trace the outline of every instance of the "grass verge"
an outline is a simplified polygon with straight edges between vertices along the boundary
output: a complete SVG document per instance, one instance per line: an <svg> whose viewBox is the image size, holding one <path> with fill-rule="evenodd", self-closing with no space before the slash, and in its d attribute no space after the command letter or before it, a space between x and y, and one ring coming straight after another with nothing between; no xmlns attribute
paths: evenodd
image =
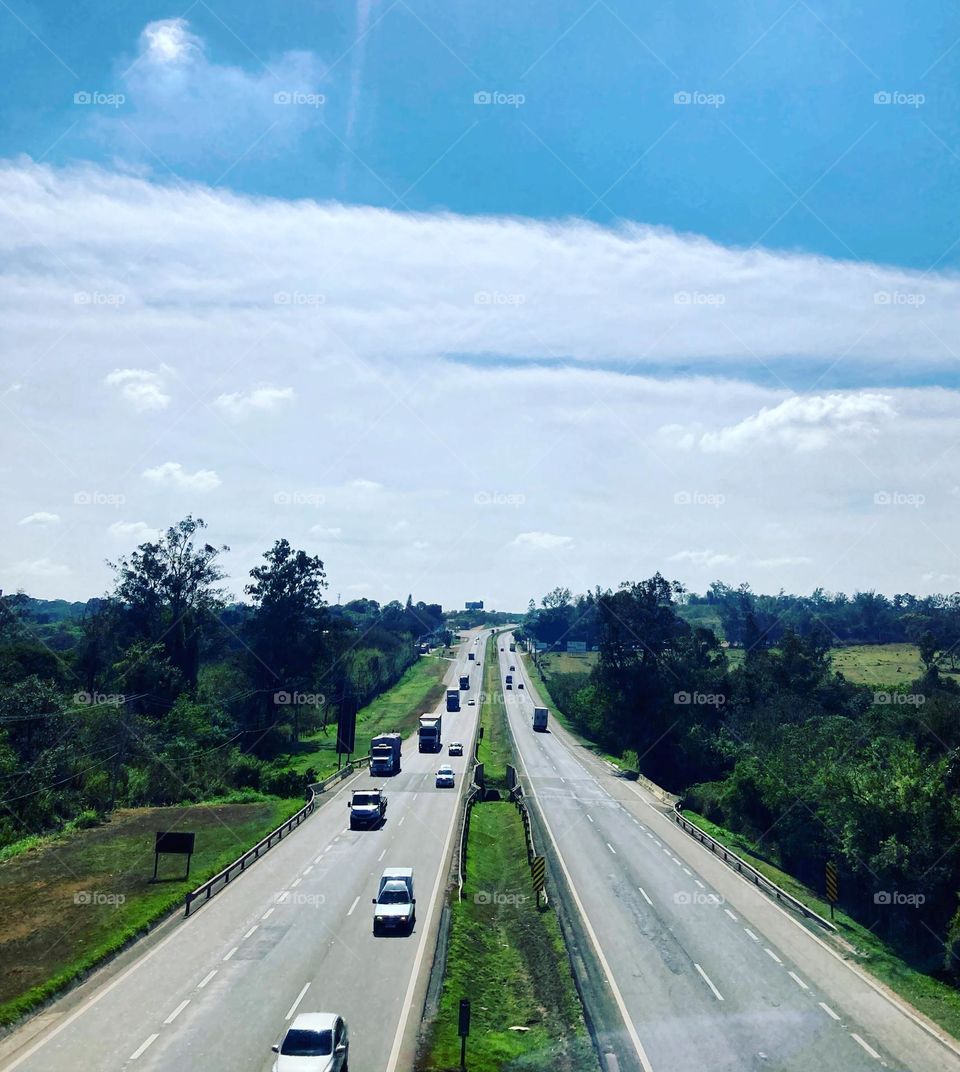
<svg viewBox="0 0 960 1072"><path fill-rule="evenodd" d="M53 995L140 934L182 901L184 894L212 876L301 807L303 800L272 799L258 803L230 803L164 808L118 810L108 822L93 828L66 832L28 848L0 864L0 919L5 920L0 939L0 960L6 967L0 975L0 1025L10 1024ZM158 830L191 830L197 832L197 851L193 857L189 881L181 878L182 861L177 856L161 860L160 881L152 884L154 831Z"/></svg>

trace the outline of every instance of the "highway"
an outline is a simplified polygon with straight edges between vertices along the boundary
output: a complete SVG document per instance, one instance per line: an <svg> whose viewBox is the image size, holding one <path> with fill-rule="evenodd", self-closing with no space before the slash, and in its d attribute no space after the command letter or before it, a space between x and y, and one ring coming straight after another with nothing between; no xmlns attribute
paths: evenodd
<svg viewBox="0 0 960 1072"><path fill-rule="evenodd" d="M520 775L550 834L546 852L556 851L624 1019L622 1046L630 1049L645 1072L742 1072L757 1069L785 1072L866 1072L882 1067L913 1072L957 1072L960 1058L838 958L823 942L677 827L662 804L639 786L616 776L610 766L580 747L551 717L548 734L532 731L532 707L541 703L518 654L509 652L508 637L498 640L501 682L512 664L514 681L524 681L524 690L504 691L508 719L518 752Z"/></svg>
<svg viewBox="0 0 960 1072"><path fill-rule="evenodd" d="M6 1072L46 1072L55 1067L81 1072L201 1070L205 1072L266 1072L275 1059L270 1050L296 1012L331 1011L343 1014L350 1030L350 1068L393 1071L411 1066L452 848L463 779L458 776L456 791L434 788L435 768L448 761L460 775L470 759L478 709L467 705L467 696L480 691L480 675L466 655L472 648L481 660L485 648L471 643L478 630L460 647L445 679L451 683L470 666L472 693L462 694L460 713L443 713L443 754L418 754L415 736L404 743L401 774L375 781L365 772L345 781L305 823L194 915L161 928L162 939L144 942L18 1030L0 1046L0 1067ZM372 937L372 901L380 873L386 866L413 866L418 918L413 935ZM387 821L379 830L350 832L346 804L352 789L383 784L388 794ZM464 741L465 756L447 758L447 744L454 739Z"/></svg>

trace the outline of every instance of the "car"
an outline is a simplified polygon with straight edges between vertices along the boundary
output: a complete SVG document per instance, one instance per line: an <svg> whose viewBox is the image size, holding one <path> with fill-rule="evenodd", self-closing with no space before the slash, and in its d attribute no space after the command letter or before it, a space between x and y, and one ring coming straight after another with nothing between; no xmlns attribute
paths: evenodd
<svg viewBox="0 0 960 1072"><path fill-rule="evenodd" d="M509 667L509 669L511 672L515 671L515 665L511 664Z"/></svg>
<svg viewBox="0 0 960 1072"><path fill-rule="evenodd" d="M316 1012L298 1014L279 1043L271 1048L278 1055L273 1067L274 1072L348 1072L348 1028L342 1017L334 1013Z"/></svg>
<svg viewBox="0 0 960 1072"><path fill-rule="evenodd" d="M456 755L462 757L464 748L462 742L455 741L450 743L448 749L448 755L452 756Z"/></svg>
<svg viewBox="0 0 960 1072"><path fill-rule="evenodd" d="M476 704L476 700L472 698L468 700L468 706L475 706Z"/></svg>
<svg viewBox="0 0 960 1072"><path fill-rule="evenodd" d="M455 787L455 775L452 767L448 765L444 765L437 769L435 786L439 788L451 788Z"/></svg>
<svg viewBox="0 0 960 1072"><path fill-rule="evenodd" d="M502 652L504 651L504 648L502 647L501 646L499 650Z"/></svg>
<svg viewBox="0 0 960 1072"><path fill-rule="evenodd" d="M517 687L519 689L524 689L524 687L525 687L523 682L518 682Z"/></svg>

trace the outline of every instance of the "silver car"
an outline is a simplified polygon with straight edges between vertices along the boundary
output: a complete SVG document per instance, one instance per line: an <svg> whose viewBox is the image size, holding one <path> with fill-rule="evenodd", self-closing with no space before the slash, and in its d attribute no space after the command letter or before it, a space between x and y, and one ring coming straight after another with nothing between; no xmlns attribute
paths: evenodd
<svg viewBox="0 0 960 1072"><path fill-rule="evenodd" d="M449 765L444 765L437 769L435 787L455 788L455 776L453 768Z"/></svg>
<svg viewBox="0 0 960 1072"><path fill-rule="evenodd" d="M274 1072L348 1072L348 1038L347 1025L338 1014L318 1012L298 1014L280 1042L271 1048L279 1055L273 1066Z"/></svg>

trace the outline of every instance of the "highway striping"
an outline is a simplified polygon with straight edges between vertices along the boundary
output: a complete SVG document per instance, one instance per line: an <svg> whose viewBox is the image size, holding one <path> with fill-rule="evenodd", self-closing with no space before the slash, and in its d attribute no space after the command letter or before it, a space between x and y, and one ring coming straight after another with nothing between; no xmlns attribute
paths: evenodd
<svg viewBox="0 0 960 1072"><path fill-rule="evenodd" d="M833 1020L838 1021L841 1019L839 1015L826 1004L823 1002L819 1002L819 1007L821 1007Z"/></svg>
<svg viewBox="0 0 960 1072"><path fill-rule="evenodd" d="M805 990L809 989L808 985L794 972L792 970L788 970L788 974L801 988Z"/></svg>
<svg viewBox="0 0 960 1072"><path fill-rule="evenodd" d="M689 877L693 877L691 871L685 866L681 865L684 871Z"/></svg>
<svg viewBox="0 0 960 1072"><path fill-rule="evenodd" d="M223 958L224 963L225 962L230 960L238 950L238 946L234 946Z"/></svg>
<svg viewBox="0 0 960 1072"><path fill-rule="evenodd" d="M266 911L260 919L267 919L273 912L275 908L272 907Z"/></svg>
<svg viewBox="0 0 960 1072"><path fill-rule="evenodd" d="M180 1003L167 1018L163 1021L164 1025L170 1025L190 1003L190 999L186 999Z"/></svg>
<svg viewBox="0 0 960 1072"><path fill-rule="evenodd" d="M654 905L652 901L643 888L644 887L638 887L639 891L650 906Z"/></svg>
<svg viewBox="0 0 960 1072"><path fill-rule="evenodd" d="M360 896L358 895L351 906L347 913L347 916L353 915L352 914L360 900Z"/></svg>
<svg viewBox="0 0 960 1072"><path fill-rule="evenodd" d="M213 978L217 973L217 968L210 971L198 985L197 989L203 989Z"/></svg>
<svg viewBox="0 0 960 1072"><path fill-rule="evenodd" d="M587 812L586 816L588 820L592 823L594 822L591 815L588 813Z"/></svg>
<svg viewBox="0 0 960 1072"><path fill-rule="evenodd" d="M710 988L717 1000L724 1001L723 997L719 992L716 987L699 964L695 963L694 966L698 972Z"/></svg>
<svg viewBox="0 0 960 1072"><path fill-rule="evenodd" d="M137 1060L158 1037L158 1033L154 1033L149 1036L134 1053L130 1056L129 1060L132 1061Z"/></svg>
<svg viewBox="0 0 960 1072"><path fill-rule="evenodd" d="M744 927L744 929L748 936L753 940L759 943L759 938L750 928Z"/></svg>
<svg viewBox="0 0 960 1072"><path fill-rule="evenodd" d="M881 1055L874 1049L862 1038L858 1034L851 1032L851 1037L872 1057L878 1060L881 1060Z"/></svg>
<svg viewBox="0 0 960 1072"><path fill-rule="evenodd" d="M258 928L259 924L254 924L243 936L244 940L250 937Z"/></svg>
<svg viewBox="0 0 960 1072"><path fill-rule="evenodd" d="M732 911L725 907L724 911L734 922L738 922L736 915Z"/></svg>
<svg viewBox="0 0 960 1072"><path fill-rule="evenodd" d="M313 869L313 865L309 865L302 873L304 877L305 876L309 874L312 870Z"/></svg>
<svg viewBox="0 0 960 1072"><path fill-rule="evenodd" d="M310 985L309 980L303 987L284 1018L289 1021L293 1016L300 1003L304 997Z"/></svg>
<svg viewBox="0 0 960 1072"><path fill-rule="evenodd" d="M402 825L406 816L405 815L400 818L400 819L398 823L398 827Z"/></svg>
<svg viewBox="0 0 960 1072"><path fill-rule="evenodd" d="M385 849L384 849L378 858L377 862L383 861L382 860L385 855L387 850Z"/></svg>
<svg viewBox="0 0 960 1072"><path fill-rule="evenodd" d="M616 854L616 850L613 847L609 842L606 842L607 846L611 853Z"/></svg>
<svg viewBox="0 0 960 1072"><path fill-rule="evenodd" d="M694 880L697 885L702 889L706 889L706 887L703 882L702 882L698 879L695 878Z"/></svg>
<svg viewBox="0 0 960 1072"><path fill-rule="evenodd" d="M782 965L782 960L771 950L767 947L764 947L766 953L777 963Z"/></svg>
<svg viewBox="0 0 960 1072"><path fill-rule="evenodd" d="M301 877L296 878L291 884L291 889L295 888L303 881Z"/></svg>

